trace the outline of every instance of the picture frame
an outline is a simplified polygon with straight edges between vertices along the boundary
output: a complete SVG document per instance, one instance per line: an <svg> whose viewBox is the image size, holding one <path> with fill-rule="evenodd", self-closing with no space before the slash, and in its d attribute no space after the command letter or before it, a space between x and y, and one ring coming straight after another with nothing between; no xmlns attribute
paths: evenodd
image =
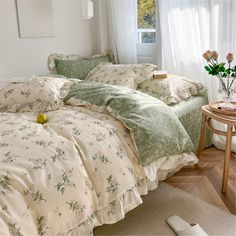
<svg viewBox="0 0 236 236"><path fill-rule="evenodd" d="M52 4L52 0L15 0L16 2L16 7L18 23L19 35L20 38L43 38L54 37L53 13Z"/></svg>

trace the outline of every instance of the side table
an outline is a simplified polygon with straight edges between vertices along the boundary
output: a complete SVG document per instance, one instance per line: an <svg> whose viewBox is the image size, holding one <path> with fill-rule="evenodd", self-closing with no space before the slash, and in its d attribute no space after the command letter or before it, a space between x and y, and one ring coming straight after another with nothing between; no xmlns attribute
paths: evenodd
<svg viewBox="0 0 236 236"><path fill-rule="evenodd" d="M204 147L204 136L206 127L214 133L219 135L226 136L226 146L224 162L223 176L221 192L223 193L227 193L227 186L229 170L229 163L231 155L231 151L232 137L236 135L236 116L230 116L215 112L211 110L209 105L206 105L202 107L202 117L201 128L199 145L197 153L197 157L200 158L201 153ZM224 124L227 125L227 132L219 130L213 128L211 124L211 120L215 120ZM235 129L233 132L233 128Z"/></svg>

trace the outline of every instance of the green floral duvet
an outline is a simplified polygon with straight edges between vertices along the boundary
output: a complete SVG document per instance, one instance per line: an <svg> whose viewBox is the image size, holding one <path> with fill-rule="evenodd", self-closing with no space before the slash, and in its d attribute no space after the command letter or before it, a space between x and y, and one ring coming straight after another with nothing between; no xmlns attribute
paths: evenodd
<svg viewBox="0 0 236 236"><path fill-rule="evenodd" d="M114 116L121 120L126 127L131 130L132 136L141 162L144 167L153 161L164 156L180 154L184 152L191 152L193 149L193 145L189 136L178 119L167 105L155 98L144 93L120 86L116 86L92 82L82 81L73 86L66 98L67 104L76 104L72 102L79 99L84 105L90 106L95 106L100 110L104 109L110 112Z"/></svg>

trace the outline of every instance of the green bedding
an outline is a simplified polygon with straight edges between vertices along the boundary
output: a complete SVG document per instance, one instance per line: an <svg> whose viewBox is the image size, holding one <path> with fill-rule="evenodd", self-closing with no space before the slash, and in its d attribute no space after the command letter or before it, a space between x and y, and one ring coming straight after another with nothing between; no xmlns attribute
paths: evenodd
<svg viewBox="0 0 236 236"><path fill-rule="evenodd" d="M105 109L122 121L125 126L130 129L135 144L139 154L140 160L143 166L146 166L156 159L166 156L181 154L185 152L191 152L193 149L193 145L186 131L179 120L168 106L159 100L151 96L128 88L98 83L82 81L71 87L71 89L66 99L66 103L70 104L70 99L75 99L82 102L86 106L95 106L100 109Z"/></svg>
<svg viewBox="0 0 236 236"><path fill-rule="evenodd" d="M200 134L201 122L201 107L204 105L208 104L208 100L206 96L202 95L200 96L194 96L187 100L185 100L175 105L171 106L169 106L175 114L177 116L189 135L193 143L194 147L194 151L196 151L198 146ZM208 147L212 145L212 135L210 132L206 132L205 145L205 147Z"/></svg>
<svg viewBox="0 0 236 236"><path fill-rule="evenodd" d="M201 107L204 105L208 104L208 100L207 95L203 92L197 96L193 96L186 100L184 100L177 104L169 105L168 105L175 114L179 119L183 126L186 130L189 136L190 137L194 147L194 152L196 152L198 147L200 135L201 121ZM205 139L205 147L210 147L212 144L212 133L207 130L206 132ZM152 92L144 92L149 95L157 98L160 96L156 93Z"/></svg>

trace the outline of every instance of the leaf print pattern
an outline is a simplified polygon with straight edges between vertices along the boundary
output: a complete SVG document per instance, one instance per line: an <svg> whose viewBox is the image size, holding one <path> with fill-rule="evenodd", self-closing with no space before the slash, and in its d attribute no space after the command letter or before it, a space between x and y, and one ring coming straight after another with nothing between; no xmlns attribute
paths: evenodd
<svg viewBox="0 0 236 236"><path fill-rule="evenodd" d="M125 156L124 150L121 144L119 144L117 148L116 156L117 155L121 160L123 157L124 154Z"/></svg>
<svg viewBox="0 0 236 236"><path fill-rule="evenodd" d="M37 229L38 233L40 236L44 236L46 234L46 230L44 224L44 216L40 216L42 217L37 218Z"/></svg>
<svg viewBox="0 0 236 236"><path fill-rule="evenodd" d="M5 195L10 191L10 184L11 186L10 182L11 180L8 175L4 175L6 176L2 176L2 178L0 180L0 192Z"/></svg>
<svg viewBox="0 0 236 236"><path fill-rule="evenodd" d="M24 195L28 196L29 195L33 200L34 201L40 203L38 202L44 201L46 202L47 200L43 198L43 194L38 190L33 187L29 187L31 188L24 190Z"/></svg>
<svg viewBox="0 0 236 236"><path fill-rule="evenodd" d="M2 206L2 211L7 211L7 205L3 205L5 206Z"/></svg>
<svg viewBox="0 0 236 236"><path fill-rule="evenodd" d="M81 130L80 130L76 127L75 127L71 130L73 130L73 134L77 135L77 136L81 134ZM68 123L64 124L66 125L70 124Z"/></svg>
<svg viewBox="0 0 236 236"><path fill-rule="evenodd" d="M118 188L119 184L114 180L113 179L112 175L110 175L107 179L108 185L106 191L107 192L112 192L112 193L118 190Z"/></svg>
<svg viewBox="0 0 236 236"><path fill-rule="evenodd" d="M12 133L13 133L13 130L5 130L7 131L3 131L1 134L2 137L7 136Z"/></svg>
<svg viewBox="0 0 236 236"><path fill-rule="evenodd" d="M1 143L0 141L0 147L6 147L10 144L6 143Z"/></svg>
<svg viewBox="0 0 236 236"><path fill-rule="evenodd" d="M52 212L55 212L57 216L62 217L63 214L62 213L59 208L60 207L56 207L56 209Z"/></svg>
<svg viewBox="0 0 236 236"><path fill-rule="evenodd" d="M21 125L23 126L18 129L20 131L26 130L30 128L30 126L26 125Z"/></svg>
<svg viewBox="0 0 236 236"><path fill-rule="evenodd" d="M3 93L5 99L14 92L14 89L8 89L4 92Z"/></svg>
<svg viewBox="0 0 236 236"><path fill-rule="evenodd" d="M61 192L63 194L65 191L67 187L71 187L76 188L76 184L70 179L73 177L73 167L72 169L64 171L63 172L61 176L58 178L62 180L60 181L59 181L55 187L56 187L57 191Z"/></svg>
<svg viewBox="0 0 236 236"><path fill-rule="evenodd" d="M47 165L47 160L45 159L34 159L36 160L33 159L29 159L29 161L33 163L33 167L32 167L34 171L41 170L39 169L43 169L43 167Z"/></svg>
<svg viewBox="0 0 236 236"><path fill-rule="evenodd" d="M42 140L39 140L35 142L35 144L43 147L43 148L47 148L49 146L53 144L53 142L49 141L51 142L47 142Z"/></svg>
<svg viewBox="0 0 236 236"><path fill-rule="evenodd" d="M99 154L95 154L92 158L94 159L92 160L98 160L103 163L111 163L111 161L109 161L108 157L107 157L100 153L97 153Z"/></svg>
<svg viewBox="0 0 236 236"><path fill-rule="evenodd" d="M76 201L70 201L72 202L67 202L68 206L69 204L69 209L73 211L74 213L79 214L77 213L81 213L86 209L85 205L80 206L78 202Z"/></svg>
<svg viewBox="0 0 236 236"><path fill-rule="evenodd" d="M94 133L91 135L95 136L97 142L99 142L105 140L106 137L105 134L98 134Z"/></svg>
<svg viewBox="0 0 236 236"><path fill-rule="evenodd" d="M13 155L10 151L8 152L3 155L4 157L4 159L0 162L4 164L5 163L9 163L13 162L16 158L18 156Z"/></svg>
<svg viewBox="0 0 236 236"><path fill-rule="evenodd" d="M0 228L0 235L26 235L40 235L44 236L72 234L81 235L92 232L93 227L104 222L111 223L120 219L121 213L137 206L141 203L138 187L144 194L147 189L146 177L137 157L133 143L128 133L125 133L123 124L108 114L98 113L83 107L76 107L66 106L59 110L47 112L49 120L45 126L35 123L37 112L5 113L0 113L0 144L1 148L0 165L0 184L1 220L4 226Z"/></svg>
<svg viewBox="0 0 236 236"><path fill-rule="evenodd" d="M109 210L107 212L108 216L114 215L116 212L117 211L116 202L112 202L110 205Z"/></svg>
<svg viewBox="0 0 236 236"><path fill-rule="evenodd" d="M65 160L64 156L65 158L65 151L60 148L55 148L55 150L56 154L52 156L51 157L51 158L54 163L57 159L61 159Z"/></svg>
<svg viewBox="0 0 236 236"><path fill-rule="evenodd" d="M20 228L15 222L14 224L8 223L9 232L13 235L19 236L23 236L23 234L21 234L20 229Z"/></svg>
<svg viewBox="0 0 236 236"><path fill-rule="evenodd" d="M29 89L25 91L21 91L21 95L25 96L27 99L31 94L31 93Z"/></svg>

